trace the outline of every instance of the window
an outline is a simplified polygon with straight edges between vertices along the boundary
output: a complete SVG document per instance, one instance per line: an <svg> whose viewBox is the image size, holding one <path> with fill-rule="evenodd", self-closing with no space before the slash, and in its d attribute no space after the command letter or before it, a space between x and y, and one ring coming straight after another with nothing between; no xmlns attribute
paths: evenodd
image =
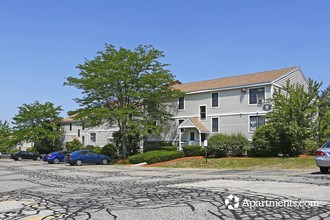
<svg viewBox="0 0 330 220"><path fill-rule="evenodd" d="M219 118L212 118L212 132L219 132Z"/></svg>
<svg viewBox="0 0 330 220"><path fill-rule="evenodd" d="M78 134L77 132L78 137L80 137L81 133L79 128L78 130Z"/></svg>
<svg viewBox="0 0 330 220"><path fill-rule="evenodd" d="M91 133L90 136L91 142L96 142L96 133Z"/></svg>
<svg viewBox="0 0 330 220"><path fill-rule="evenodd" d="M190 141L194 141L195 139L195 132L190 132Z"/></svg>
<svg viewBox="0 0 330 220"><path fill-rule="evenodd" d="M179 97L179 110L183 110L184 108L184 97Z"/></svg>
<svg viewBox="0 0 330 220"><path fill-rule="evenodd" d="M84 146L85 142L85 136L82 136L82 143Z"/></svg>
<svg viewBox="0 0 330 220"><path fill-rule="evenodd" d="M257 104L262 102L265 98L265 88L263 87L261 88L249 89L249 104Z"/></svg>
<svg viewBox="0 0 330 220"><path fill-rule="evenodd" d="M201 120L205 120L206 118L206 106L200 106L200 118Z"/></svg>
<svg viewBox="0 0 330 220"><path fill-rule="evenodd" d="M218 107L219 105L219 94L217 93L212 93L212 107Z"/></svg>
<svg viewBox="0 0 330 220"><path fill-rule="evenodd" d="M179 119L178 124L179 122L179 125L183 123L185 121L183 119Z"/></svg>
<svg viewBox="0 0 330 220"><path fill-rule="evenodd" d="M72 131L72 123L70 123L69 126L69 130Z"/></svg>
<svg viewBox="0 0 330 220"><path fill-rule="evenodd" d="M265 119L261 116L250 116L250 131L254 131L261 126L265 124Z"/></svg>

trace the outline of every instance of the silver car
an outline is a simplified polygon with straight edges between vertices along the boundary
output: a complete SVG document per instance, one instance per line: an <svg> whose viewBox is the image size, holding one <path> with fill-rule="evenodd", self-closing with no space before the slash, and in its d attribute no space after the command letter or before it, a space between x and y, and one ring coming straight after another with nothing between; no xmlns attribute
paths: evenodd
<svg viewBox="0 0 330 220"><path fill-rule="evenodd" d="M328 171L330 167L330 140L329 140L320 148L315 152L315 157L316 155L315 161L317 165L322 173L328 173Z"/></svg>

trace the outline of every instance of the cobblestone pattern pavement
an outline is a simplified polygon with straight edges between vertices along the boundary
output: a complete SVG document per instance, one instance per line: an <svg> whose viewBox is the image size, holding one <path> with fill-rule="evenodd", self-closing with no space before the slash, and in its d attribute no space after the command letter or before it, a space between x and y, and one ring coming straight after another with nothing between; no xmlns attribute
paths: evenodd
<svg viewBox="0 0 330 220"><path fill-rule="evenodd" d="M0 164L0 219L24 219L28 220L45 219L130 219L138 220L157 219L330 219L329 186L330 175L318 173L316 169L311 171L229 171L181 169L168 169L141 167L129 167L92 165L77 167L64 164L52 165L38 161L15 161L1 159ZM239 206L231 211L225 203L230 194L237 196L241 202L245 199L252 201L263 201L267 200L276 201L290 200L297 201L311 199L317 200L322 203L316 207L257 207L251 208ZM293 192L286 194L282 193L283 187L289 187L286 192ZM295 184L300 188L294 188ZM232 205L235 201L230 201Z"/></svg>

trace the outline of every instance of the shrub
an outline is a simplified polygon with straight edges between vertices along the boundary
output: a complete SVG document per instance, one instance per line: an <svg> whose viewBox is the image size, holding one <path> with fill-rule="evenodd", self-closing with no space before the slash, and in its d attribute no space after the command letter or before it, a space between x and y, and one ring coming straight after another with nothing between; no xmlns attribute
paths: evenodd
<svg viewBox="0 0 330 220"><path fill-rule="evenodd" d="M99 154L103 154L101 152L102 148L103 147L94 147L93 151Z"/></svg>
<svg viewBox="0 0 330 220"><path fill-rule="evenodd" d="M92 145L88 145L84 148L87 150L91 150L94 151L96 147Z"/></svg>
<svg viewBox="0 0 330 220"><path fill-rule="evenodd" d="M143 149L144 153L149 151L160 150L161 150L161 148L165 146L165 147L173 145L172 144L171 142L161 141L146 141L144 144L144 145Z"/></svg>
<svg viewBox="0 0 330 220"><path fill-rule="evenodd" d="M319 147L315 141L311 140L305 140L304 143L304 154L310 155L314 155L316 150L319 148Z"/></svg>
<svg viewBox="0 0 330 220"><path fill-rule="evenodd" d="M183 157L184 155L184 153L179 151L149 151L149 152L132 156L129 157L129 159L130 163L135 164L145 162L149 164L171 160Z"/></svg>
<svg viewBox="0 0 330 220"><path fill-rule="evenodd" d="M254 134L253 137L251 149L249 152L249 156L264 157L278 156L280 152L280 150L278 146L279 144L279 138L276 134L274 127L268 124L266 124L258 129Z"/></svg>
<svg viewBox="0 0 330 220"><path fill-rule="evenodd" d="M173 146L162 146L162 148L161 146L159 150L170 151L177 151L177 147Z"/></svg>
<svg viewBox="0 0 330 220"><path fill-rule="evenodd" d="M243 156L245 152L245 150L249 144L249 142L246 137L245 137L241 134L226 135L224 134L218 134L211 136L208 142L209 144L208 150L208 154L215 157L232 156Z"/></svg>
<svg viewBox="0 0 330 220"><path fill-rule="evenodd" d="M222 157L227 155L228 149L228 143L227 145L228 139L228 135L221 134L218 134L211 136L208 141L208 155L210 155L216 157Z"/></svg>
<svg viewBox="0 0 330 220"><path fill-rule="evenodd" d="M104 146L102 146L104 147L100 149L100 153L108 156L111 158L115 158L117 154L117 148L112 144L108 144Z"/></svg>
<svg viewBox="0 0 330 220"><path fill-rule="evenodd" d="M249 142L247 138L243 135L240 133L236 134L234 134L230 136L229 141L229 146L230 146L228 154L231 156L243 156L245 153L245 149L249 146Z"/></svg>
<svg viewBox="0 0 330 220"><path fill-rule="evenodd" d="M84 147L82 143L80 141L75 139L75 140L68 142L66 142L66 149L71 152L72 152L82 149Z"/></svg>
<svg viewBox="0 0 330 220"><path fill-rule="evenodd" d="M185 156L201 156L205 155L205 150L201 146L195 145L197 146L192 145L190 146L183 146L183 151Z"/></svg>

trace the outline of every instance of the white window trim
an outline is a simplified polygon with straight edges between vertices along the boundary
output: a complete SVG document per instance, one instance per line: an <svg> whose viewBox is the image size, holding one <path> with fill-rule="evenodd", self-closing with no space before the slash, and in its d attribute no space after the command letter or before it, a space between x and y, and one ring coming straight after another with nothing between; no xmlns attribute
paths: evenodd
<svg viewBox="0 0 330 220"><path fill-rule="evenodd" d="M198 110L199 112L199 120L202 121L206 121L207 119L207 105L199 105L198 109L199 108ZM205 119L201 119L201 109L199 109L203 106L205 106Z"/></svg>
<svg viewBox="0 0 330 220"><path fill-rule="evenodd" d="M253 115L248 115L248 133L253 133L257 130L250 130L250 127L251 117L256 117L260 116L258 117L265 116L265 114L251 114Z"/></svg>
<svg viewBox="0 0 330 220"><path fill-rule="evenodd" d="M90 142L92 143L96 143L97 141L97 133L95 132L91 132L90 135ZM93 134L95 134L95 139L93 142L92 135Z"/></svg>
<svg viewBox="0 0 330 220"><path fill-rule="evenodd" d="M210 104L211 108L215 109L218 108L219 108L220 104L220 97L219 92L212 92L211 95L211 103ZM218 95L218 106L214 107L212 106L213 102L213 100L212 95L215 93L219 94Z"/></svg>
<svg viewBox="0 0 330 220"><path fill-rule="evenodd" d="M182 96L178 98L178 111L184 111L186 106L186 98L183 96ZM185 108L181 109L179 108L180 104L180 98L183 97L183 107Z"/></svg>
<svg viewBox="0 0 330 220"><path fill-rule="evenodd" d="M218 117L212 117L211 120L211 133L220 133L220 118ZM218 131L217 132L213 132L213 119L216 118L218 119Z"/></svg>
<svg viewBox="0 0 330 220"><path fill-rule="evenodd" d="M264 95L265 99L267 99L266 94L266 87L264 86L260 86L258 87L248 88L248 95L247 93L248 97L248 105L253 106L257 106L258 104L258 100L256 104L250 104L250 90L253 89L264 88Z"/></svg>

